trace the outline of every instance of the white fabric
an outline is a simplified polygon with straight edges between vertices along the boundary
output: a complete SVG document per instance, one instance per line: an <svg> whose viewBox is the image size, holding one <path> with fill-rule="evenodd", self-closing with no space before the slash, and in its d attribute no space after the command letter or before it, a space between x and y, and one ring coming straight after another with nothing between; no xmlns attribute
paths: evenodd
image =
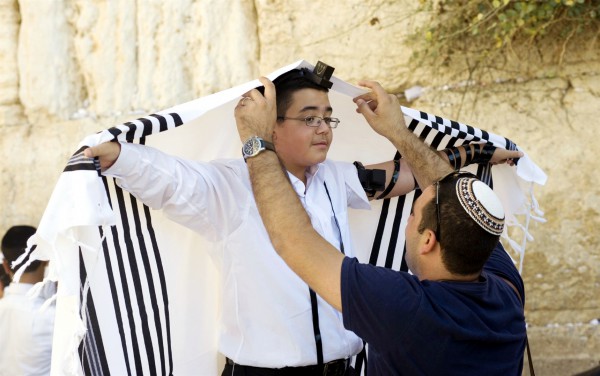
<svg viewBox="0 0 600 376"><path fill-rule="evenodd" d="M46 291L36 297L31 297L27 295L34 285L25 283L16 283L12 282L4 291L4 296L0 301L0 376L19 376L50 375L50 371L55 310L54 304L42 309L44 303L55 291Z"/></svg>
<svg viewBox="0 0 600 376"><path fill-rule="evenodd" d="M242 159L216 161L209 163L193 162L170 157L154 149L139 145L123 144L120 156L114 165L103 174L117 178L117 184L154 209L162 209L169 218L203 235L217 243L209 251L216 265L220 266L222 305L219 335L219 351L239 364L273 368L317 364L308 286L290 270L273 249L255 204L246 165ZM328 188L343 237L346 254L353 255L347 222L347 207L371 208L358 180L355 167L351 164L326 161L310 173L306 189L300 180L293 177L293 184L316 230L326 239L339 248L339 233L324 185ZM340 313L319 298L319 320L323 346L324 361L347 358L358 353L362 347L362 341L351 332L344 329Z"/></svg>
<svg viewBox="0 0 600 376"><path fill-rule="evenodd" d="M137 374L220 375L217 351L218 314L223 312L214 287L218 282L217 271L206 252L213 247L194 232L167 219L159 212L152 211L137 219L135 213L145 211L141 204L127 194L121 196L111 179L101 180L91 161L81 157L81 149L74 154L61 175L35 234L28 243L37 247L31 254L32 259L51 260L49 279L58 280L57 315L52 366L52 375L79 375L83 373L98 375L109 372L114 375ZM197 99L87 137L80 143L79 148L115 139L136 141L143 135L153 134L145 140L146 144L178 157L195 160L239 157L241 146L235 125L233 110L241 95L261 83L256 80ZM404 240L404 228L413 197L411 193L404 198L391 201L388 208L383 201L373 202L371 211L349 211L350 228L355 251L361 261L401 269ZM328 157L335 160L358 161L368 164L391 159L396 151L388 141L375 134L355 108L351 98L364 91L334 77L330 98L334 115L343 121L334 131L334 140ZM502 165L493 167L494 190L499 196L505 209L507 226L518 226L524 230L524 239L509 239L511 245L520 252L522 264L526 241L531 239L528 229L529 219L544 220L533 192L534 184L544 184L546 176L525 153L517 168ZM437 148L444 148L448 143L491 142L497 147L508 148L514 146L503 137L416 110L402 107L408 127L413 121L418 123L413 131ZM88 369L80 364L78 348L85 337L86 347L95 345L94 362ZM314 68L306 61L298 61L267 75L272 79L296 67ZM79 299L81 291L86 292L87 301ZM375 248L374 240L376 232L381 233ZM144 263L145 255L151 258Z"/></svg>

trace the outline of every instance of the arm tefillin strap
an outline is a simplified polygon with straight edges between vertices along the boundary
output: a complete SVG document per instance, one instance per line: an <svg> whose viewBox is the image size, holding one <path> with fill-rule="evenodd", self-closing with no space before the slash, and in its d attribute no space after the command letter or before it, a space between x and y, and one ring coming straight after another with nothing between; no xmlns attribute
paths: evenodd
<svg viewBox="0 0 600 376"><path fill-rule="evenodd" d="M382 199L384 199L391 191L394 187L397 181L399 176L400 166L400 160L401 156L399 152L396 152L395 156L393 160L394 166L394 171L390 182L383 192L376 198L377 200Z"/></svg>
<svg viewBox="0 0 600 376"><path fill-rule="evenodd" d="M473 155L472 163L479 163L477 164L489 163L496 149L496 147L491 144L486 144L481 146L480 145L480 150Z"/></svg>
<svg viewBox="0 0 600 376"><path fill-rule="evenodd" d="M377 191L381 191L385 189L386 175L385 170L377 169L366 169L361 162L356 161L352 164L354 164L357 170L358 177L360 182L368 197L373 197Z"/></svg>
<svg viewBox="0 0 600 376"><path fill-rule="evenodd" d="M459 147L449 148L442 150L447 155L449 162L454 168L456 171L473 163L482 164L487 164L491 159L496 149L496 147L491 144L471 144L463 146L465 153L465 160L463 165Z"/></svg>

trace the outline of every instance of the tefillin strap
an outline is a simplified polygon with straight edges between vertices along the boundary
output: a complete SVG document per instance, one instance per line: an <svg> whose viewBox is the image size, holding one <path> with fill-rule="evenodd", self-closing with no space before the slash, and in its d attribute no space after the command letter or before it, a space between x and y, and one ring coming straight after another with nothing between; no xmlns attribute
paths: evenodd
<svg viewBox="0 0 600 376"><path fill-rule="evenodd" d="M317 365L324 365L323 349L322 344L322 339L320 331L318 309L317 295L313 290L309 288L311 302L311 306L313 326L316 347L317 359ZM324 181L324 187L328 198L330 202L331 208L333 213L334 221L338 230L340 238L340 251L345 254L341 230L334 208L332 200L326 184Z"/></svg>

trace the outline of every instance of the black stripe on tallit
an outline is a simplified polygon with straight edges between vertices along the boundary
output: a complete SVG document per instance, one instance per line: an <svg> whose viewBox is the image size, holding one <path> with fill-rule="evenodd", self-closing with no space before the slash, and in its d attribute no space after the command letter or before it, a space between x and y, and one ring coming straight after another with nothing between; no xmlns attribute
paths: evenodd
<svg viewBox="0 0 600 376"><path fill-rule="evenodd" d="M166 279L158 245L152 223L152 219L149 207L144 204L144 212L146 219L147 228L155 255L156 264L160 281L161 290L163 298L163 305L165 316L165 327L167 334L167 346L169 361L169 368L168 375L173 375L173 366L172 349L170 325L169 300ZM161 349L162 347L162 333L159 333L159 341L161 341ZM164 364L164 360L161 354L161 359Z"/></svg>
<svg viewBox="0 0 600 376"><path fill-rule="evenodd" d="M405 241L403 248L402 261L401 259L400 271L406 272L410 271L409 270L406 260L406 243ZM421 189L418 188L414 190L414 194L412 199L411 208L411 213L415 202L422 193Z"/></svg>
<svg viewBox="0 0 600 376"><path fill-rule="evenodd" d="M79 357L86 375L99 376L109 376L110 372L98 320L91 289L88 289L86 301L86 317L81 319L86 320L87 331L85 336L79 347ZM80 303L84 301L83 297L85 282L87 279L87 272L81 250L79 248L80 284Z"/></svg>
<svg viewBox="0 0 600 376"><path fill-rule="evenodd" d="M87 146L82 146L71 156L64 169L63 172L76 171L88 170L99 171L99 162L95 159L91 158L87 158L83 156L83 151L89 147Z"/></svg>
<svg viewBox="0 0 600 376"><path fill-rule="evenodd" d="M124 200L123 190L115 184L115 190L117 198L117 203L120 210L123 229L123 237L125 241L125 250L130 263L131 276L134 284L134 289L137 295L141 295L141 289L139 285L139 276L136 270L135 254L133 251L133 244L130 235L130 228L126 212L126 206ZM129 291L128 284L125 282L123 294L127 312L127 316L130 329L131 340L133 347L133 353L136 370L133 374L142 374L141 356L137 336L132 304L133 299ZM126 272L122 256L122 252L117 252L118 263L121 280L126 282ZM115 243L118 243L118 238L115 238ZM138 299L138 307L139 305L139 297Z"/></svg>
<svg viewBox="0 0 600 376"><path fill-rule="evenodd" d="M115 315L125 362L128 376L131 376L131 369L125 332L122 314L118 297L116 282L114 276L115 269L112 266L107 239L104 237L103 244L103 249L107 273ZM117 226L111 226L111 232L113 240L113 246L117 257L117 261L122 281L122 285L124 292L124 296L128 296L128 284L126 279L123 279L124 275L124 267L121 258L122 252L118 238ZM113 208L112 201L110 196L107 178L103 176L103 181L111 209ZM101 226L99 229L101 237L104 236ZM113 184L116 185L113 178Z"/></svg>
<svg viewBox="0 0 600 376"><path fill-rule="evenodd" d="M93 171L97 171L95 164L92 162L88 163L83 163L67 165L64 169L63 172L79 171L86 170Z"/></svg>
<svg viewBox="0 0 600 376"><path fill-rule="evenodd" d="M415 119L412 119L407 127L410 131L414 132L419 123L419 121Z"/></svg>
<svg viewBox="0 0 600 376"><path fill-rule="evenodd" d="M168 127L167 121L165 117L157 114L152 114L148 116L151 116L155 118L159 121L159 132L167 131Z"/></svg>
<svg viewBox="0 0 600 376"><path fill-rule="evenodd" d="M118 139L117 138L122 132L122 130L116 127L112 127L108 129L108 132L112 134L114 137L114 139Z"/></svg>
<svg viewBox="0 0 600 376"><path fill-rule="evenodd" d="M392 225L392 230L390 235L390 239L388 247L384 266L387 268L392 268L397 246L400 225L403 213L403 210L406 197L407 196L403 195L397 197L397 204L393 222Z"/></svg>
<svg viewBox="0 0 600 376"><path fill-rule="evenodd" d="M151 120L147 118L141 118L137 119L143 124L143 127L142 136L146 136L152 134L153 132L153 124Z"/></svg>
<svg viewBox="0 0 600 376"><path fill-rule="evenodd" d="M151 268L144 237L142 231L138 205L136 199L130 194L131 212L134 220L135 232L140 252L143 267L151 303L155 315L154 318L159 320L155 322L157 333L162 333L160 322L160 318L156 296L154 290L154 286ZM148 314L143 296L142 277L132 248L127 247L132 251L128 252L131 269L136 290L137 304L139 311L140 319L142 323L149 323ZM148 325L142 325L142 330L150 372L151 375L156 375L158 366L156 362L154 348ZM160 345L161 356L164 360L162 339ZM164 361L162 367L162 374L164 374ZM133 238L129 240L133 243Z"/></svg>
<svg viewBox="0 0 600 376"><path fill-rule="evenodd" d="M475 137L475 128L471 127L473 126L465 125L467 128L467 129L466 133L474 137L473 141L479 141L479 138L477 137Z"/></svg>
<svg viewBox="0 0 600 376"><path fill-rule="evenodd" d="M162 294L163 298L163 304L165 315L165 324L167 332L167 349L169 356L169 375L173 375L173 354L171 346L171 323L169 313L169 295L167 291L167 283L160 253L156 239L156 234L152 225L152 214L151 216L149 206L143 205L144 211L144 217L146 221L146 225L154 253L154 257ZM154 310L154 319L157 324L156 332L160 354L160 359L164 376L166 369L164 345L160 322L160 313L158 309L158 304L154 288L154 284L151 271L150 266L146 267L144 259L144 266L146 269L146 273L149 277L148 285L153 287L150 292L150 296L152 300L152 306ZM146 145L146 137L141 137L139 140L140 145ZM145 242L144 247L143 255L147 254ZM141 232L138 232L138 237L142 238ZM143 246L140 243L140 248Z"/></svg>
<svg viewBox="0 0 600 376"><path fill-rule="evenodd" d="M369 264L376 265L380 250L383 233L385 229L385 224L387 217L390 203L390 199L386 198L383 202L379 220L376 232L374 239L372 248L369 260Z"/></svg>
<svg viewBox="0 0 600 376"><path fill-rule="evenodd" d="M482 132L481 140L483 140L488 141L489 139L489 133L487 131L481 130Z"/></svg>
<svg viewBox="0 0 600 376"><path fill-rule="evenodd" d="M175 127L177 127L183 124L183 122L179 114L175 113L171 113L169 114L173 119L173 120Z"/></svg>
<svg viewBox="0 0 600 376"><path fill-rule="evenodd" d="M437 150L440 146L445 136L445 133L437 131L430 145L432 147Z"/></svg>
<svg viewBox="0 0 600 376"><path fill-rule="evenodd" d="M126 132L126 134L125 138L127 142L132 142L135 138L135 134L137 130L137 125L131 122L127 122L127 123L122 124L126 126L130 129Z"/></svg>
<svg viewBox="0 0 600 376"><path fill-rule="evenodd" d="M479 164L477 170L477 175L479 179L493 189L492 169L492 165L488 164Z"/></svg>

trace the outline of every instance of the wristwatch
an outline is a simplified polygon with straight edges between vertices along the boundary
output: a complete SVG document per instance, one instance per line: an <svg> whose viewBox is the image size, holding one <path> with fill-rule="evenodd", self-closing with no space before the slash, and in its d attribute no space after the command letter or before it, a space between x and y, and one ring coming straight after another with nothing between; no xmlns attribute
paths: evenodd
<svg viewBox="0 0 600 376"><path fill-rule="evenodd" d="M253 157L257 155L261 152L267 150L275 151L274 145L270 142L266 141L258 136L253 136L244 142L242 149L242 154L245 160L249 158Z"/></svg>

